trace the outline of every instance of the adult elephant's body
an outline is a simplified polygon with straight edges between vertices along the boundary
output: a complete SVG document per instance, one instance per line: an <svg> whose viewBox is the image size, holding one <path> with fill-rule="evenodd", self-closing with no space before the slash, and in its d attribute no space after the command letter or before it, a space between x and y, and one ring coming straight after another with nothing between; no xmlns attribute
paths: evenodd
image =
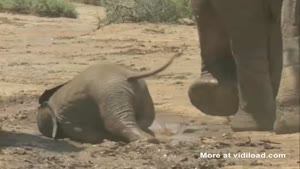
<svg viewBox="0 0 300 169"><path fill-rule="evenodd" d="M193 8L198 28L201 51L202 63L201 78L197 79L190 87L189 94L192 104L206 114L215 115L235 115L231 122L232 129L236 131L261 130L271 130L275 121L276 103L275 99L278 93L282 69L282 41L280 25L281 11L282 0L253 0L249 1L231 0L193 0Z"/></svg>

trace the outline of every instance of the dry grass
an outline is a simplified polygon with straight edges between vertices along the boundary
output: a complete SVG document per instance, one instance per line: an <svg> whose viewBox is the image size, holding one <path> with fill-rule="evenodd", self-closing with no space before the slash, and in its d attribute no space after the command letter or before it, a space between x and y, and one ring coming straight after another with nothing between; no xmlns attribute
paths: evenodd
<svg viewBox="0 0 300 169"><path fill-rule="evenodd" d="M25 14L29 14L41 16L54 17L64 17L75 18L77 17L77 13L73 4L66 0L0 0L0 11Z"/></svg>
<svg viewBox="0 0 300 169"><path fill-rule="evenodd" d="M173 23L177 22L180 18L192 18L191 1L189 0L109 0L111 1L106 1L103 4L107 11L107 22L113 23L130 22L141 22L145 21L150 22L166 22Z"/></svg>
<svg viewBox="0 0 300 169"><path fill-rule="evenodd" d="M73 2L81 3L85 4L96 5L96 6L101 5L101 0L70 0Z"/></svg>

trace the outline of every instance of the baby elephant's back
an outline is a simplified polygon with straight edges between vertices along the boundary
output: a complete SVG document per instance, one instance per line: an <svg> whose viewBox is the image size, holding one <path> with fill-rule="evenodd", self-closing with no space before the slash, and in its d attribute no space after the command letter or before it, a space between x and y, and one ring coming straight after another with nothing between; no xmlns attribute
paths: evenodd
<svg viewBox="0 0 300 169"><path fill-rule="evenodd" d="M86 83L101 82L109 82L115 80L127 80L127 78L129 75L130 74L128 69L125 68L116 64L109 63L105 63L103 64L97 64L92 66L88 68L76 77L75 76L74 80L77 79L86 81Z"/></svg>
<svg viewBox="0 0 300 169"><path fill-rule="evenodd" d="M90 103L91 95L95 95L95 92L100 92L106 88L111 86L113 84L121 84L127 83L128 72L126 69L114 64L106 64L100 64L94 65L88 68L75 77L67 83L54 93L50 100L54 103L59 110L64 106L73 105L75 104L80 105L88 100Z"/></svg>
<svg viewBox="0 0 300 169"><path fill-rule="evenodd" d="M91 85L96 85L100 87L100 86L105 85L109 82L115 80L125 80L126 78L126 73L124 69L116 65L112 64L98 64L90 67L85 70L76 76L56 92L55 91L54 97L61 97L61 99L68 100L68 97L76 98L79 97L83 97L87 94L89 89Z"/></svg>

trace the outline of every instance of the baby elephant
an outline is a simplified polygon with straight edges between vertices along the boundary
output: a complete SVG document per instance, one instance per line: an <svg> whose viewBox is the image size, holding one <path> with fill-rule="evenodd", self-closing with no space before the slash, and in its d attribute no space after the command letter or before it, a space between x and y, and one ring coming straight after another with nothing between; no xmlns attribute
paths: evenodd
<svg viewBox="0 0 300 169"><path fill-rule="evenodd" d="M166 64L155 70L144 73L137 73L115 64L106 63L92 66L87 69L68 82L51 89L44 92L39 99L40 106L37 115L37 122L39 130L45 136L55 138L69 138L76 141L90 143L98 143L105 139L121 140L127 142L140 141L144 141L152 143L158 143L158 140L153 136L148 128L153 122L155 118L155 112L153 102L147 87L146 82L142 79L156 74L167 68L180 53L178 53L169 60Z"/></svg>

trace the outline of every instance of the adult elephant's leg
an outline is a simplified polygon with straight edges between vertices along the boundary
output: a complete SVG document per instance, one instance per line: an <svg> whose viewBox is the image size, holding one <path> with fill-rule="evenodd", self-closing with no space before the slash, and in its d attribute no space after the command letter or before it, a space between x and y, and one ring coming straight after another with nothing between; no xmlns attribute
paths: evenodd
<svg viewBox="0 0 300 169"><path fill-rule="evenodd" d="M190 87L188 92L191 103L205 114L224 116L235 114L238 107L238 98L236 82L235 64L232 55L229 38L228 34L222 21L215 9L214 9L210 0L192 0L193 11L196 19L200 43L202 64L201 73L201 77L195 80Z"/></svg>
<svg viewBox="0 0 300 169"><path fill-rule="evenodd" d="M239 88L239 96L240 100L239 109L236 115L232 119L231 126L234 131L266 130L272 130L273 125L275 118L276 105L273 85L271 77L271 70L269 58L269 36L270 28L269 24L270 20L270 6L269 1L253 0L249 1L231 0L224 1L222 0L213 0L214 4L223 17L226 23L232 39L232 47L237 68L237 72Z"/></svg>
<svg viewBox="0 0 300 169"><path fill-rule="evenodd" d="M282 54L283 56L281 26L280 27L281 16L281 12L282 0L270 0L269 5L269 9L270 9L268 13L267 20L269 24L270 33L269 36L269 56L268 54L270 65L270 72L273 89L274 98L275 96L276 98L279 89L282 71L283 63Z"/></svg>
<svg viewBox="0 0 300 169"><path fill-rule="evenodd" d="M278 99L280 106L280 111L277 111L277 115L276 120L274 126L274 131L278 134L283 134L288 133L299 132L300 128L299 127L300 120L299 107L299 71L300 67L299 60L300 45L299 41L300 33L300 28L299 24L300 20L300 0L284 0L282 7L282 32L283 36L284 58L284 66L283 70L282 77Z"/></svg>

